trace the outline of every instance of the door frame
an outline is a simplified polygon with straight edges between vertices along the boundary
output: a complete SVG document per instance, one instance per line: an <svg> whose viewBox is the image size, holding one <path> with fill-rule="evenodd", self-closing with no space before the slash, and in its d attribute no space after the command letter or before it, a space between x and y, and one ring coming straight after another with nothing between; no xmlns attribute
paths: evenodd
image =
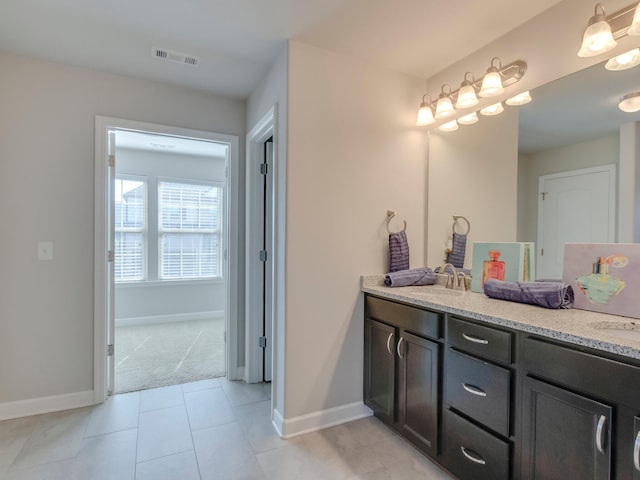
<svg viewBox="0 0 640 480"><path fill-rule="evenodd" d="M108 212L107 170L108 130L127 130L213 141L229 145L229 152L227 162L227 187L225 191L225 223L228 227L225 232L224 275L226 282L225 308L226 314L226 348L227 378L232 379L240 378L242 374L237 359L238 321L239 249L234 247L238 245L239 232L238 223L229 220L239 218L238 176L239 141L237 136L102 116L96 116L95 120L94 229L94 403L103 403L108 395L107 366L108 362L107 351L108 306L115 292L107 286L107 236L110 230L107 226Z"/></svg>
<svg viewBox="0 0 640 480"><path fill-rule="evenodd" d="M267 231L271 233L267 237L267 268L266 281L271 283L272 287L266 291L270 294L264 297L266 313L271 319L272 331L264 333L272 347L266 351L271 353L271 364L273 373L275 332L275 298L277 289L275 273L277 254L275 250L275 224L276 210L275 206L277 161L278 154L277 119L277 108L275 104L256 124L247 135L245 172L246 178L246 224L245 228L246 240L245 260L246 264L245 289L245 315L246 321L245 344L245 365L244 380L248 383L261 382L263 377L263 357L261 349L258 345L258 339L262 334L262 305L263 299L262 266L258 258L262 245L262 230L263 200L260 194L263 179L257 166L264 161L263 143L273 137L273 161L272 170L267 177L271 194L270 218L263 220L269 222L271 226ZM276 374L272 374L272 383Z"/></svg>
<svg viewBox="0 0 640 480"><path fill-rule="evenodd" d="M542 265L541 248L543 244L544 230L544 222L542 192L546 192L545 185L546 181L554 180L569 177L599 173L608 173L609 179L608 185L609 191L609 220L606 228L609 241L616 242L616 231L617 211L616 198L617 194L616 189L616 164L608 164L599 166L539 176L538 187L537 237L536 256L536 262L537 268Z"/></svg>

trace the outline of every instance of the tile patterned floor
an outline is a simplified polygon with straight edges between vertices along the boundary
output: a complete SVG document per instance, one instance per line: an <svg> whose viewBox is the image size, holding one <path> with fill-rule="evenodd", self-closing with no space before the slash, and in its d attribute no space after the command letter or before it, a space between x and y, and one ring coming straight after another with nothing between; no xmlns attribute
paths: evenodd
<svg viewBox="0 0 640 480"><path fill-rule="evenodd" d="M452 478L372 417L352 422L287 440L278 438L270 422L270 386L266 384L247 384L219 379L214 379L112 396L103 405L0 422L0 480L7 480L262 480L382 480L412 480L417 479L448 480Z"/></svg>

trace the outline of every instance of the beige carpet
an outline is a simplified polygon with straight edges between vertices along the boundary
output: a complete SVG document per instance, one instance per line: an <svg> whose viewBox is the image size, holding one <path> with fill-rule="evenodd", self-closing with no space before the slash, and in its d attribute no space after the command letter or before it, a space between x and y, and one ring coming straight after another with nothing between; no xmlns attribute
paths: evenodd
<svg viewBox="0 0 640 480"><path fill-rule="evenodd" d="M115 338L115 394L177 384L224 376L225 368L224 319L211 319L138 326L130 326L116 327Z"/></svg>

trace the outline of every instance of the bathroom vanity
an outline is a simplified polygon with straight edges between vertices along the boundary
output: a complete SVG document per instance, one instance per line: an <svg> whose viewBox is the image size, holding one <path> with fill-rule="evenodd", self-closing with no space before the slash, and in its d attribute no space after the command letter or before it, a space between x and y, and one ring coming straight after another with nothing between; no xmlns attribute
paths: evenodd
<svg viewBox="0 0 640 480"><path fill-rule="evenodd" d="M580 310L552 310L487 298L483 294L451 290L438 286L387 288L383 286L382 276L362 277L362 290L365 295L364 400L378 418L460 479L611 479L640 480L640 320Z"/></svg>

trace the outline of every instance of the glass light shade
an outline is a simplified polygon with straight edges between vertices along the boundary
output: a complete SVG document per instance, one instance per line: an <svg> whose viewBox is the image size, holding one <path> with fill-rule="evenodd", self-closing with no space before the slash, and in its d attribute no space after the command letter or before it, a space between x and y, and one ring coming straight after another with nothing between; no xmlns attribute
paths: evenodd
<svg viewBox="0 0 640 480"><path fill-rule="evenodd" d="M627 33L633 36L640 35L640 3L639 3L635 10L634 17L631 25Z"/></svg>
<svg viewBox="0 0 640 480"><path fill-rule="evenodd" d="M459 91L457 101L455 107L458 109L468 108L477 105L479 101L476 95L474 87L469 82L464 82Z"/></svg>
<svg viewBox="0 0 640 480"><path fill-rule="evenodd" d="M432 111L430 107L426 102L422 102L418 111L416 125L419 126L424 126L432 124L435 122Z"/></svg>
<svg viewBox="0 0 640 480"><path fill-rule="evenodd" d="M584 33L582 44L578 54L581 57L592 57L608 51L614 48L617 44L613 37L610 26L603 15L602 20L596 21L588 26Z"/></svg>
<svg viewBox="0 0 640 480"><path fill-rule="evenodd" d="M501 102L498 102L498 103L490 105L480 110L480 113L485 116L488 116L497 115L503 112L504 108Z"/></svg>
<svg viewBox="0 0 640 480"><path fill-rule="evenodd" d="M525 91L506 100L505 103L511 106L517 106L526 104L532 101L532 98L529 91Z"/></svg>
<svg viewBox="0 0 640 480"><path fill-rule="evenodd" d="M445 132L449 132L457 130L459 128L456 119L451 121L443 124L438 127L441 131Z"/></svg>
<svg viewBox="0 0 640 480"><path fill-rule="evenodd" d="M437 103L436 107L435 118L438 119L445 118L451 116L454 112L454 108L451 99L445 95L441 95Z"/></svg>
<svg viewBox="0 0 640 480"><path fill-rule="evenodd" d="M471 113L457 119L458 123L462 125L471 125L477 123L479 119L476 112Z"/></svg>
<svg viewBox="0 0 640 480"><path fill-rule="evenodd" d="M490 97L499 95L503 93L504 91L500 74L493 66L487 72L483 79L482 85L480 90L478 94L481 97Z"/></svg>
<svg viewBox="0 0 640 480"><path fill-rule="evenodd" d="M621 54L608 60L605 66L606 69L612 71L618 71L625 70L631 68L640 64L640 48L637 48Z"/></svg>
<svg viewBox="0 0 640 480"><path fill-rule="evenodd" d="M634 113L640 111L640 92L636 92L625 95L621 98L618 106L623 112L630 113Z"/></svg>

